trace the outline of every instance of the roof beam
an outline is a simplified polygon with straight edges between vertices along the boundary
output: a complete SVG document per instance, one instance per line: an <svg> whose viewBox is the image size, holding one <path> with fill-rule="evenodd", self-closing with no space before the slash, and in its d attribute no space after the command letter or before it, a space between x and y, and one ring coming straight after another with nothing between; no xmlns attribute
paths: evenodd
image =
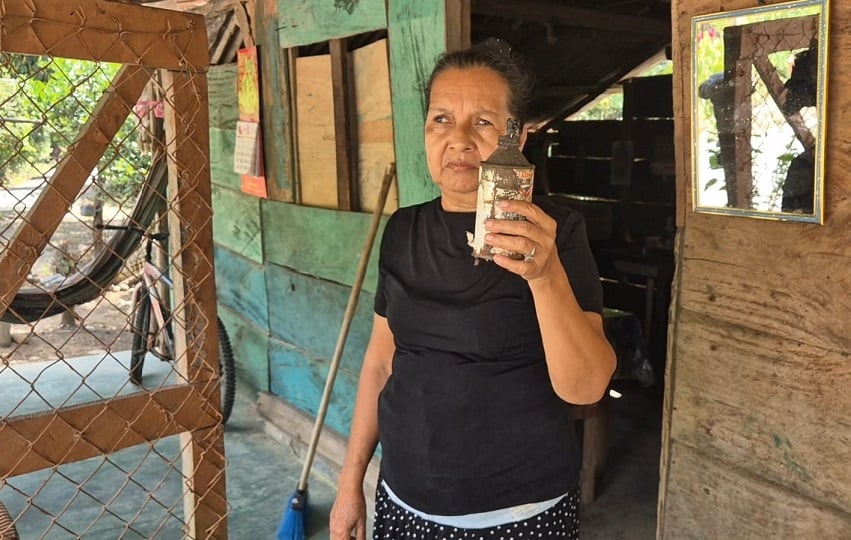
<svg viewBox="0 0 851 540"><path fill-rule="evenodd" d="M527 0L519 3L514 0L472 0L472 12L477 14L544 23L555 23L598 30L619 31L648 35L671 36L671 23L653 18L620 14L604 9L586 9L573 7L551 0Z"/></svg>

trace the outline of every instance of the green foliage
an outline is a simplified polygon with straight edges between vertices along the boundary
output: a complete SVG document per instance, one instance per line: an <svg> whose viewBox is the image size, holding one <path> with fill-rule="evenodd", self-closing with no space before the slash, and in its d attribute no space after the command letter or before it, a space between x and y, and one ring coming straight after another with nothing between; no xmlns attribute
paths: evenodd
<svg viewBox="0 0 851 540"><path fill-rule="evenodd" d="M618 120L622 118L623 102L623 95L620 91L619 93L613 93L595 102L592 106L581 111L570 118L572 120Z"/></svg>
<svg viewBox="0 0 851 540"><path fill-rule="evenodd" d="M0 58L0 101L3 120L0 124L0 180L20 170L34 171L39 176L46 175L51 167L50 162L58 157L77 140L80 130L86 123L120 67L116 64L96 63L69 59L3 54ZM141 172L149 162L137 144L137 121L135 115L131 115L105 153L98 166L101 183L111 197L123 199L134 193L144 176Z"/></svg>
<svg viewBox="0 0 851 540"><path fill-rule="evenodd" d="M577 120L581 121L594 120L621 120L623 112L623 92L613 92L597 100L579 112L571 116L569 120ZM640 74L641 77L671 74L673 70L673 63L667 59L656 64Z"/></svg>

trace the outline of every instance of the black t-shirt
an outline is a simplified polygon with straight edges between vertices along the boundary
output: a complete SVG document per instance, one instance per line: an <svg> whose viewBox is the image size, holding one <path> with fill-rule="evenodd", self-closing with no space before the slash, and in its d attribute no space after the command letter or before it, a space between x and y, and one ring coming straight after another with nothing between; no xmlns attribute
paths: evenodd
<svg viewBox="0 0 851 540"><path fill-rule="evenodd" d="M397 346L391 375L379 397L378 416L382 452L381 475L404 502L423 512L440 515L464 515L550 499L571 490L578 480L579 455L575 433L566 404L555 394L548 376L541 335L527 281L487 261L475 263L465 233L474 231L475 213L445 213L438 200L398 210L388 221L381 244L375 312L387 318ZM558 221L557 246L576 298L584 311L602 312L602 292L581 214L538 198L534 201Z"/></svg>

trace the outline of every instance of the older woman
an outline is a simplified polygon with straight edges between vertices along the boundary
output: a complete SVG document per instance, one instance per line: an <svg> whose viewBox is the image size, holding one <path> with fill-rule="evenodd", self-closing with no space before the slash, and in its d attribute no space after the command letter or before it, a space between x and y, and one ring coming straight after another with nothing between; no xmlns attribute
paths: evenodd
<svg viewBox="0 0 851 540"><path fill-rule="evenodd" d="M332 539L366 538L363 482L366 466L380 440L382 446L381 477L376 496L374 539L417 538L576 538L578 534L578 446L566 403L585 404L600 400L615 367L615 356L603 332L601 288L580 215L542 200L505 202L502 209L525 216L525 221L493 220L488 223L488 244L532 255L520 261L498 254L492 262L474 264L465 232L474 230L479 164L494 151L510 117L522 121L529 94L529 79L502 42L490 42L443 55L437 62L428 84L425 148L429 171L441 194L437 200L398 210L389 220L382 241L373 328L362 367L348 447L330 523Z"/></svg>

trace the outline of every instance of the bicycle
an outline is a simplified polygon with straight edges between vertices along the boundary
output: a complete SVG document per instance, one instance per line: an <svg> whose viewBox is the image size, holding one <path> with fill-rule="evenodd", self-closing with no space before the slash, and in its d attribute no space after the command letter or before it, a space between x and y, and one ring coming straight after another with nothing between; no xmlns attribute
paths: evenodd
<svg viewBox="0 0 851 540"><path fill-rule="evenodd" d="M161 243L168 237L168 233L150 233L141 228L130 225L97 225L99 229L128 231L136 233L145 239L144 259L139 282L134 290L130 319L133 334L129 375L130 381L137 386L142 386L142 374L145 358L149 352L161 360L170 362L174 360L174 336L170 309L161 299L157 284L161 283L172 290L173 283L164 270L153 264L153 248L155 243L163 250ZM235 397L235 366L232 347L227 331L221 319L217 317L219 348L219 367L221 394L222 424L226 423L232 411Z"/></svg>

